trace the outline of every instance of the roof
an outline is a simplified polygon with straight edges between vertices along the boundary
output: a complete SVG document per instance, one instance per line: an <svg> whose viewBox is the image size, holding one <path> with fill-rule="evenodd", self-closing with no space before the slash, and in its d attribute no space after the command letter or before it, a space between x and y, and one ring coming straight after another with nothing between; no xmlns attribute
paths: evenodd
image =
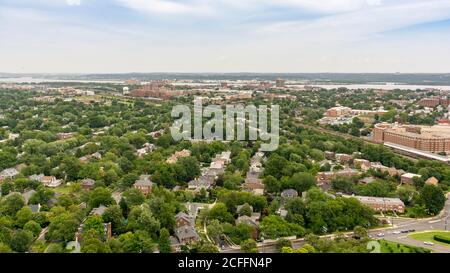
<svg viewBox="0 0 450 273"><path fill-rule="evenodd" d="M366 184L374 182L376 179L373 177L365 177L365 178L358 180L361 182Z"/></svg>
<svg viewBox="0 0 450 273"><path fill-rule="evenodd" d="M175 217L177 220L181 218L182 219L186 220L191 226L195 226L195 221L194 217L191 216L183 212L179 212Z"/></svg>
<svg viewBox="0 0 450 273"><path fill-rule="evenodd" d="M104 213L106 209L106 208L104 205L100 205L99 207L92 209L91 213L89 214L94 215L102 216Z"/></svg>
<svg viewBox="0 0 450 273"><path fill-rule="evenodd" d="M286 189L282 191L281 194L282 197L293 197L298 196L298 192L296 190L292 189Z"/></svg>
<svg viewBox="0 0 450 273"><path fill-rule="evenodd" d="M22 195L24 199L26 204L27 204L29 200L34 193L36 193L36 191L34 190L31 190L24 192Z"/></svg>
<svg viewBox="0 0 450 273"><path fill-rule="evenodd" d="M81 181L83 185L88 186L92 186L96 183L95 182L93 179L87 178L88 179L84 179Z"/></svg>
<svg viewBox="0 0 450 273"><path fill-rule="evenodd" d="M265 188L264 184L255 182L247 182L242 185L242 187L245 189L265 189Z"/></svg>
<svg viewBox="0 0 450 273"><path fill-rule="evenodd" d="M14 168L7 168L9 169L4 169L4 170L0 172L0 176L6 176L11 177L15 176L20 173Z"/></svg>
<svg viewBox="0 0 450 273"><path fill-rule="evenodd" d="M367 204L383 204L390 205L405 206L403 202L398 198L391 198L379 197L359 196L351 196L357 199L362 203Z"/></svg>
<svg viewBox="0 0 450 273"><path fill-rule="evenodd" d="M258 227L258 223L253 219L250 217L246 215L242 216L241 216L236 219L236 224L240 224L243 223L249 225L255 226Z"/></svg>
<svg viewBox="0 0 450 273"><path fill-rule="evenodd" d="M439 181L438 179L434 177L431 177L427 179L425 183L429 185L436 185L440 182Z"/></svg>
<svg viewBox="0 0 450 273"><path fill-rule="evenodd" d="M28 205L28 206L34 214L35 213L36 213L40 211L41 205L39 204L35 204L37 205Z"/></svg>
<svg viewBox="0 0 450 273"><path fill-rule="evenodd" d="M400 176L403 176L401 177L412 178L417 177L421 177L421 175L417 174L410 173L406 173Z"/></svg>
<svg viewBox="0 0 450 273"><path fill-rule="evenodd" d="M136 186L143 187L149 187L153 186L153 182L151 180L149 175L141 175L139 179L136 181L134 185Z"/></svg>
<svg viewBox="0 0 450 273"><path fill-rule="evenodd" d="M175 236L179 239L177 240L182 241L188 239L188 240L192 239L196 240L200 238L199 237L194 227L190 226L182 226L184 227L177 228L175 231Z"/></svg>

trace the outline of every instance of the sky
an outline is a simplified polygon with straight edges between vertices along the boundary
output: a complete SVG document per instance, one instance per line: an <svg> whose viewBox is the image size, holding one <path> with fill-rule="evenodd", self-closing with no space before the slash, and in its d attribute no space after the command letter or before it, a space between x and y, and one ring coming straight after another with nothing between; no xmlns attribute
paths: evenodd
<svg viewBox="0 0 450 273"><path fill-rule="evenodd" d="M292 72L388 72L415 73L419 72L450 73L450 0L0 0L0 72L29 73L113 73L136 72Z"/></svg>

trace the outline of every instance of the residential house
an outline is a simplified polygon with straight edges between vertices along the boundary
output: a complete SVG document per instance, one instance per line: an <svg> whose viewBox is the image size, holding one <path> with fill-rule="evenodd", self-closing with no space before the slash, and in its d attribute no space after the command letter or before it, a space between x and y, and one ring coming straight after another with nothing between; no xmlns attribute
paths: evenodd
<svg viewBox="0 0 450 273"><path fill-rule="evenodd" d="M352 177L358 175L359 173L358 171L350 168L348 168L334 172L319 172L316 177L317 183L318 185L327 184L331 182L331 180L335 178L336 177L342 176L347 177Z"/></svg>
<svg viewBox="0 0 450 273"><path fill-rule="evenodd" d="M62 184L62 180L58 179L55 178L57 177L51 176L45 176L44 174L40 174L38 175L33 175L29 176L29 179L35 181L41 182L44 186L54 188L59 186Z"/></svg>
<svg viewBox="0 0 450 273"><path fill-rule="evenodd" d="M178 151L176 152L167 159L166 162L170 164L173 164L177 162L179 158L185 157L189 157L191 154L190 150L184 149L180 151Z"/></svg>
<svg viewBox="0 0 450 273"><path fill-rule="evenodd" d="M365 159L354 159L353 163L355 167L356 168L361 169L363 171L368 171L370 169L371 165L370 161Z"/></svg>
<svg viewBox="0 0 450 273"><path fill-rule="evenodd" d="M405 211L405 206L403 202L398 198L389 198L379 197L357 196L349 196L355 198L361 202L363 204L371 208L376 211L394 211L400 213L404 213Z"/></svg>
<svg viewBox="0 0 450 273"><path fill-rule="evenodd" d="M287 201L289 199L293 198L298 197L298 192L296 190L292 189L286 189L281 192L281 198L283 203Z"/></svg>
<svg viewBox="0 0 450 273"><path fill-rule="evenodd" d="M31 197L35 192L36 194L36 191L34 190L27 190L29 191L24 191L26 192L22 193L22 197L24 198L25 204L29 204L28 203Z"/></svg>
<svg viewBox="0 0 450 273"><path fill-rule="evenodd" d="M89 190L93 189L95 185L95 181L93 179L87 178L88 179L83 179L81 182L81 187L85 190Z"/></svg>
<svg viewBox="0 0 450 273"><path fill-rule="evenodd" d="M198 241L199 237L195 229L195 219L194 217L183 212L180 212L175 216L176 222L175 236L178 240L179 245L180 244L187 244Z"/></svg>
<svg viewBox="0 0 450 273"><path fill-rule="evenodd" d="M156 146L153 144L147 143L145 144L144 144L143 148L137 150L137 152L136 152L139 157L141 157L148 154L152 152L156 149Z"/></svg>
<svg viewBox="0 0 450 273"><path fill-rule="evenodd" d="M27 206L31 209L32 213L36 213L40 212L41 205L39 203L37 204L32 204Z"/></svg>
<svg viewBox="0 0 450 273"><path fill-rule="evenodd" d="M358 182L362 184L369 184L375 181L376 179L374 177L368 176L370 177L366 177L359 180Z"/></svg>
<svg viewBox="0 0 450 273"><path fill-rule="evenodd" d="M196 231L195 228L196 227L188 226L182 226L184 227L176 228L175 232L175 236L178 240L179 244L188 244L197 242L199 240L199 236Z"/></svg>
<svg viewBox="0 0 450 273"><path fill-rule="evenodd" d="M106 210L107 209L104 205L100 205L99 207L92 209L92 212L91 210L90 215L102 216Z"/></svg>
<svg viewBox="0 0 450 273"><path fill-rule="evenodd" d="M421 178L421 175L417 174L410 173L406 173L402 175L401 176L401 183L404 184L413 184L414 180L414 178Z"/></svg>
<svg viewBox="0 0 450 273"><path fill-rule="evenodd" d="M134 188L139 189L142 193L147 195L147 194L151 193L152 189L154 183L151 180L149 175L141 175L139 179L137 180L133 186Z"/></svg>
<svg viewBox="0 0 450 273"><path fill-rule="evenodd" d="M335 153L331 151L325 151L324 154L326 159L330 160L335 158Z"/></svg>
<svg viewBox="0 0 450 273"><path fill-rule="evenodd" d="M0 181L2 181L9 178L10 180L19 174L19 171L17 169L13 168L7 168L9 169L5 169L1 172L0 173Z"/></svg>
<svg viewBox="0 0 450 273"><path fill-rule="evenodd" d="M195 227L195 219L194 217L183 212L179 212L175 217L176 221L176 227L178 228L187 226L191 226Z"/></svg>
<svg viewBox="0 0 450 273"><path fill-rule="evenodd" d="M247 181L242 185L242 189L245 191L250 192L256 195L262 195L264 194L265 186L264 184L258 181Z"/></svg>
<svg viewBox="0 0 450 273"><path fill-rule="evenodd" d="M434 177L432 177L428 178L425 182L425 184L430 185L432 185L437 186L439 182L439 180L438 179Z"/></svg>
<svg viewBox="0 0 450 273"><path fill-rule="evenodd" d="M343 164L350 162L352 159L353 158L352 155L340 153L336 153L335 156L336 159L338 163Z"/></svg>

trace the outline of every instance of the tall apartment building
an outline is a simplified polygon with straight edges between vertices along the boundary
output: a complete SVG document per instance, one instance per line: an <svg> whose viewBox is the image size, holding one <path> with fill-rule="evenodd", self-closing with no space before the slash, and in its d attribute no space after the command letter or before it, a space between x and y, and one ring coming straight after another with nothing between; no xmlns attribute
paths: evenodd
<svg viewBox="0 0 450 273"><path fill-rule="evenodd" d="M175 96L179 96L183 93L179 91L170 90L172 89L168 88L168 83L163 81L153 81L152 83L146 84L142 86L138 89L136 89L130 92L130 96L137 97L150 97L163 99L167 99Z"/></svg>
<svg viewBox="0 0 450 273"><path fill-rule="evenodd" d="M285 87L285 85L286 81L283 79L280 78L276 79L276 87L280 88Z"/></svg>
<svg viewBox="0 0 450 273"><path fill-rule="evenodd" d="M450 100L446 97L435 97L433 98L425 98L421 99L418 103L420 106L433 108L439 105L446 107L450 104Z"/></svg>
<svg viewBox="0 0 450 273"><path fill-rule="evenodd" d="M386 123L382 123L375 125L373 132L373 140L377 142L384 143L386 142L404 146L415 149L434 153L443 152L450 152L450 126L446 125L423 126L390 124Z"/></svg>
<svg viewBox="0 0 450 273"><path fill-rule="evenodd" d="M333 107L327 110L326 109L325 116L330 117L337 117L349 114L351 113L352 109L348 107L338 106L337 107Z"/></svg>

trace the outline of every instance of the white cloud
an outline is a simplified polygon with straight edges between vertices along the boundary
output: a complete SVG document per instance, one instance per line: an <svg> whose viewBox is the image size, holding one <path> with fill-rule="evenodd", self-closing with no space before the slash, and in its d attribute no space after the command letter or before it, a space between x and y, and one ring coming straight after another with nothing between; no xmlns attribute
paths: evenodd
<svg viewBox="0 0 450 273"><path fill-rule="evenodd" d="M292 35L301 35L304 37L311 37L312 41L324 40L337 41L341 40L350 41L365 39L374 35L385 32L417 25L450 19L450 2L446 0L422 1L412 0L407 3L384 5L376 5L372 7L347 13L325 16L312 20L302 20L270 24L263 26L260 30L264 33L271 33L275 35L288 33Z"/></svg>
<svg viewBox="0 0 450 273"><path fill-rule="evenodd" d="M66 0L67 5L72 6L77 6L81 5L81 0Z"/></svg>
<svg viewBox="0 0 450 273"><path fill-rule="evenodd" d="M184 13L203 14L211 12L211 7L201 1L186 1L189 3L182 3L177 1L167 0L117 0L119 4L121 4L126 7L132 9L143 12L159 13L164 14L180 14Z"/></svg>

